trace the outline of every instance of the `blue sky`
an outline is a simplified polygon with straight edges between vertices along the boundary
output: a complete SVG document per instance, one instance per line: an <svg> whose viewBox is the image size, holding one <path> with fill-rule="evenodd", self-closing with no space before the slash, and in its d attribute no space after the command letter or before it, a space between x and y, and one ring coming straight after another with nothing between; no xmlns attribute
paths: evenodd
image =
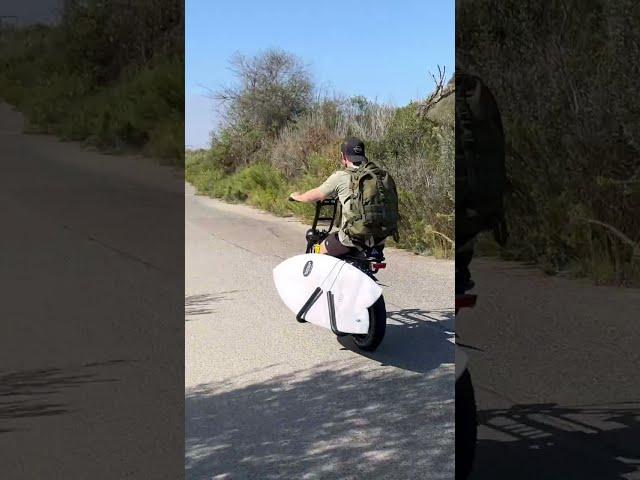
<svg viewBox="0 0 640 480"><path fill-rule="evenodd" d="M454 70L454 2L430 0L367 1L355 0L298 1L286 0L261 1L239 0L226 1L186 0L186 58L185 105L186 123L185 142L189 148L208 146L209 133L216 125L215 109L204 86L214 90L224 85L233 85L234 78L228 67L229 58L236 51L250 56L270 48L279 48L297 55L308 64L315 84L327 91L347 95L362 95L370 99L402 106L411 100L426 97L433 85L428 72L437 73L438 65L446 67L448 77Z"/></svg>

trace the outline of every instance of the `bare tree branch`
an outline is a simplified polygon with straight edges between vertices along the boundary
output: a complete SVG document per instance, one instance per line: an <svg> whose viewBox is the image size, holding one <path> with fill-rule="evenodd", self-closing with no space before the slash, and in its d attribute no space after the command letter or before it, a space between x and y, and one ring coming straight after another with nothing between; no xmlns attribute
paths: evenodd
<svg viewBox="0 0 640 480"><path fill-rule="evenodd" d="M434 91L430 94L428 98L421 103L419 110L419 115L426 116L431 108L447 97L455 93L455 83L451 81L446 85L445 84L446 67L442 67L438 66L438 77L431 73L431 77L435 85Z"/></svg>

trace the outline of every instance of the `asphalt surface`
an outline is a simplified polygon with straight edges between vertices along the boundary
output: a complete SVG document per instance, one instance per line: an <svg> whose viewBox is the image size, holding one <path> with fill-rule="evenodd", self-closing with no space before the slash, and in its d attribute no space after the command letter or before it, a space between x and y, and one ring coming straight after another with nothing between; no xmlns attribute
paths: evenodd
<svg viewBox="0 0 640 480"><path fill-rule="evenodd" d="M463 311L456 320L461 342L470 346L470 371L475 384L480 423L477 455L473 480L531 479L570 480L640 479L640 385L638 371L640 364L640 290L593 286L587 281L546 276L534 267L485 259L475 259L470 266L477 285L478 303L474 310Z"/></svg>
<svg viewBox="0 0 640 480"><path fill-rule="evenodd" d="M284 259L304 252L306 227L293 219L277 218L245 206L227 204L193 194L193 189L187 188L185 208L186 286L185 357L186 478L191 479L406 479L411 478L452 479L454 466L454 350L452 342L454 262L417 256L405 251L386 250L388 269L380 272L388 313L387 335L378 350L370 355L355 351L349 339L339 342L330 331L308 324L299 324L279 298L272 281L272 269Z"/></svg>
<svg viewBox="0 0 640 480"><path fill-rule="evenodd" d="M0 104L0 208L3 224L0 235L0 276L1 280L0 323L0 477L4 479L140 479L177 479L183 474L183 270L183 179L172 170L138 158L109 156L87 151L76 144L59 142L48 136L22 134L22 116Z"/></svg>

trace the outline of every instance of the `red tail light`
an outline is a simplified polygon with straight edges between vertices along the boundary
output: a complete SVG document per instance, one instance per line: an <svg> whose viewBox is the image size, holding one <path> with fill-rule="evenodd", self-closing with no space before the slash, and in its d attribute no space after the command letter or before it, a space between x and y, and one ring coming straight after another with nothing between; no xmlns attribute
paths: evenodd
<svg viewBox="0 0 640 480"><path fill-rule="evenodd" d="M382 269L386 268L386 263L372 263L372 268L376 269Z"/></svg>
<svg viewBox="0 0 640 480"><path fill-rule="evenodd" d="M474 307L476 303L477 297L476 295L468 294L464 294L460 295L456 295L455 300L455 306L456 310L460 308L469 308Z"/></svg>

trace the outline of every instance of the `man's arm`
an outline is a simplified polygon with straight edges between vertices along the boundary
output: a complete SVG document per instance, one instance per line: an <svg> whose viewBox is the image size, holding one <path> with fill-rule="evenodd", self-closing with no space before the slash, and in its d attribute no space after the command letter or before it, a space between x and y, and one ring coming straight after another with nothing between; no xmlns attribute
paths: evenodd
<svg viewBox="0 0 640 480"><path fill-rule="evenodd" d="M297 201L307 203L312 203L324 200L328 197L319 188L315 188L303 193L295 192L290 194L290 197Z"/></svg>
<svg viewBox="0 0 640 480"><path fill-rule="evenodd" d="M290 195L291 198L300 202L311 203L324 200L330 197L334 197L336 194L336 187L339 180L339 172L335 172L318 187L310 190L304 193L295 192Z"/></svg>

